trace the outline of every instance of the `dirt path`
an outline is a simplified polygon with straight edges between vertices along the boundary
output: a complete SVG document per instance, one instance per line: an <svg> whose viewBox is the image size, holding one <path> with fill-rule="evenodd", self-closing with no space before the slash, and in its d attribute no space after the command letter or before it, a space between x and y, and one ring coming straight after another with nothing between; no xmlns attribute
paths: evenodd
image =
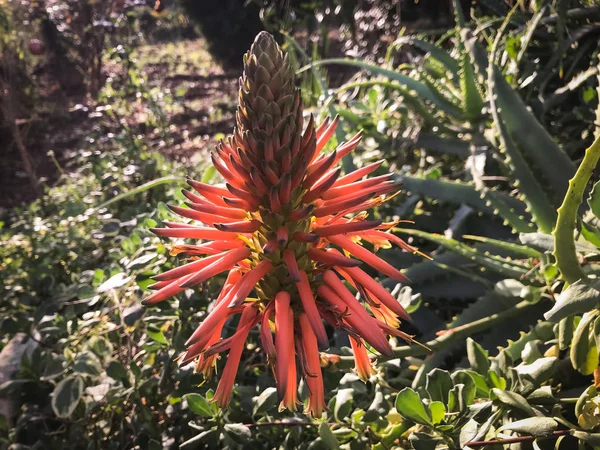
<svg viewBox="0 0 600 450"><path fill-rule="evenodd" d="M199 39L144 46L135 51L134 56L140 71L147 80L147 86L158 100L157 106L165 117L167 136L147 127L144 112L127 117L128 124L135 133L143 135L148 147L187 164L193 164L199 158L204 159L217 140L233 130L238 73L224 73L205 50L203 41ZM110 131L110 124L103 123L95 103L78 98L68 98L55 92L53 99L48 99L48 104L41 105L36 117L20 126L38 176L43 186L52 186L61 174L56 163L64 170L76 170L70 163L88 146L87 142L95 127L101 126ZM12 144L7 143L0 150L0 198L0 208L12 208L36 199L36 194L30 184L17 150ZM47 154L53 152L55 160ZM0 140L11 141L6 136ZM135 97L127 100L135 103Z"/></svg>
<svg viewBox="0 0 600 450"><path fill-rule="evenodd" d="M234 123L238 73L227 73L215 63L205 49L202 40L193 40L154 46L143 46L136 52L135 57L143 73L147 76L149 85L153 88L159 88L166 95L163 107L167 116L171 141L167 146L158 145L157 149L162 153L185 162L193 162L194 157L201 157L214 146L219 138L232 132Z"/></svg>

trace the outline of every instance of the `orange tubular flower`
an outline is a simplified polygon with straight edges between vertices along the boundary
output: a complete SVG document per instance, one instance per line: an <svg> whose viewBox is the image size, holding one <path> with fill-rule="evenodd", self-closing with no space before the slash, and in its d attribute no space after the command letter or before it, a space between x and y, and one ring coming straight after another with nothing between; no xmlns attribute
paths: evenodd
<svg viewBox="0 0 600 450"><path fill-rule="evenodd" d="M184 190L187 208L172 205L172 211L193 222L189 223L165 222L166 228L152 229L160 237L204 240L196 245L188 243L174 246L171 255L190 255L191 262L158 275L145 304L156 304L223 272L229 272L225 285L212 310L187 341L183 364L195 360L197 369L207 377L213 373L219 352L229 351L215 398L220 406L227 405L249 330L260 323L260 337L269 364L273 367L282 407L295 410L297 402L297 366L309 388L308 410L314 417L320 417L325 406L319 352L328 347L328 337L322 320L349 332L355 356L357 373L365 381L374 372L364 342L383 354L391 355L388 335L411 338L398 330L399 318L408 319L408 314L393 296L367 273L367 266L399 281L408 281L401 272L359 244L361 240L377 246L394 244L407 251L416 251L399 238L384 231L394 225L368 220L365 210L386 200L397 188L390 175L364 178L382 166L380 161L342 176L337 163L356 148L360 141L360 133L330 153L322 153L339 120L327 120L317 128L311 116L303 132L303 112L300 94L294 84L294 71L288 58L270 35L264 32L259 34L244 59L245 69L240 83L237 125L232 136L219 144L212 156L213 164L225 181L223 187L187 180L194 192ZM221 330L228 319L238 316L237 332L221 339ZM372 316L361 302L368 304Z"/></svg>

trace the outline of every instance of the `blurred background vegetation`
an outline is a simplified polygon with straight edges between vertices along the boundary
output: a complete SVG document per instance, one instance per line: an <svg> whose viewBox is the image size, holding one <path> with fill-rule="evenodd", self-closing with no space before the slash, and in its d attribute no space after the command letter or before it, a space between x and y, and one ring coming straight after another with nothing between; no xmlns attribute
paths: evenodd
<svg viewBox="0 0 600 450"><path fill-rule="evenodd" d="M591 189L599 147L591 145L600 133L599 87L600 7L596 1L404 0L221 0L217 2L186 0L0 0L0 449L345 448L343 449L440 448L599 448L600 426L599 305L600 188ZM223 280L216 279L170 303L146 309L139 305L159 268L176 263L167 246L148 230L172 216L165 202L183 202L180 190L187 175L208 182L220 182L208 158L215 143L232 131L242 55L263 28L275 34L296 65L307 112L319 117L340 115L337 143L362 129L364 139L354 159L343 161L346 172L381 158L403 186L401 194L375 211L377 218L410 220L395 232L433 257L432 261L388 248L379 252L412 279L409 287L380 279L412 313L413 322L402 326L431 348L396 346L396 359L378 362L378 373L365 385L351 370L347 337L331 328L329 356L324 357L328 413L322 422L302 415L278 412L273 380L255 338L250 337L230 409L221 411L209 401L217 384L176 363L188 336L205 315Z"/></svg>

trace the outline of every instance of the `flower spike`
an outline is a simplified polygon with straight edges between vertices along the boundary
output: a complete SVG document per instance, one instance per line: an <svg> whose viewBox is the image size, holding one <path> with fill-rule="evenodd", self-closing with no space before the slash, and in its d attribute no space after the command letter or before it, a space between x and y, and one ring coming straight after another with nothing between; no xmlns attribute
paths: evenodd
<svg viewBox="0 0 600 450"><path fill-rule="evenodd" d="M165 227L151 230L160 237L199 240L203 242L177 242L170 251L171 256L184 255L189 258L185 264L156 276L145 304L152 305L206 282L219 273L229 271L226 281L211 310L186 342L187 349L181 360L184 364L195 360L195 369L207 378L215 371L219 353L228 353L214 399L221 406L227 406L248 335L252 327L259 326L259 335L268 365L273 369L281 407L295 410L297 406L297 376L303 377L308 388L306 411L315 417L321 416L325 406L320 350L328 349L329 338L323 321L350 334L358 374L365 382L374 372L366 344L385 356L392 354L388 336L396 336L411 341L412 337L397 329L401 319L410 319L405 310L383 286L358 266L363 263L384 274L403 282L408 281L401 272L359 244L364 240L376 249L396 244L402 251L419 252L388 231L393 225L367 219L366 210L392 197L398 186L389 173L367 178L382 166L381 160L344 175L337 164L360 144L360 132L330 152L326 147L341 119L327 119L318 127L311 115L305 127L300 92L295 86L294 67L270 34L261 32L244 58L244 71L239 84L239 102L233 134L219 143L210 158L225 183L217 186L188 179L191 190L183 190L186 204L169 206L173 212L188 220L184 222L165 222ZM225 323L231 319L238 320L237 331L222 336Z"/></svg>

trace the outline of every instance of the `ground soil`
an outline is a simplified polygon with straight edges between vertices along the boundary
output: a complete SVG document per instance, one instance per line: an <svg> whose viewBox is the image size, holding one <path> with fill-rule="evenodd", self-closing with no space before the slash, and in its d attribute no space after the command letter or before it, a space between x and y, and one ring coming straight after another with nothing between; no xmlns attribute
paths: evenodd
<svg viewBox="0 0 600 450"><path fill-rule="evenodd" d="M137 52L138 64L150 87L158 87L173 100L164 108L169 126L169 139L165 140L152 130L147 130L142 118L134 116L126 118L133 131L145 133L150 147L172 158L191 163L196 155L205 153L213 147L216 142L215 137L230 133L234 125L237 73L226 73L214 63L204 49L204 43L200 40L189 40L180 42L141 47ZM49 94L42 95L34 117L19 120L19 128L37 175L43 188L54 184L63 170L68 170L70 160L86 145L86 140L98 124L97 104L88 96L71 96L54 88ZM30 183L17 148L8 129L0 129L0 142L4 144L0 156L0 208L11 208L33 201L39 195ZM110 66L106 70L118 69Z"/></svg>

